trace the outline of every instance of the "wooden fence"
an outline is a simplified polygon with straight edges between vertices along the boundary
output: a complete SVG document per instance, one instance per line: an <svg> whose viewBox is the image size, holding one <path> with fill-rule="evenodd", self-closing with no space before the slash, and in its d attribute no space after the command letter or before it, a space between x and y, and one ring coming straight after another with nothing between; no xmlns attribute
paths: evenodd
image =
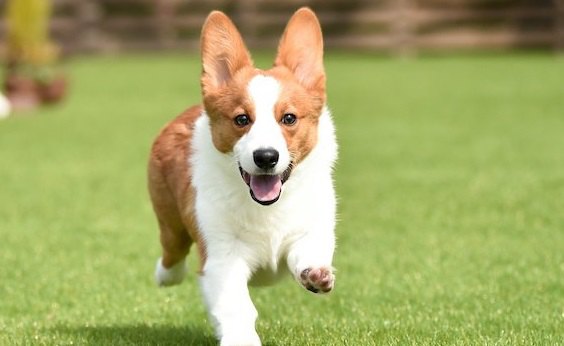
<svg viewBox="0 0 564 346"><path fill-rule="evenodd" d="M220 9L230 15L243 34L248 45L253 48L274 47L291 13L300 6L307 5L316 10L323 27L327 48L368 50L390 52L401 55L415 54L419 51L442 50L537 48L546 49L564 49L564 0L310 0L240 0L236 1L216 0L54 0L54 17L52 23L52 36L69 52L106 52L130 50L174 49L197 50L201 26L209 10ZM0 23L0 38L5 35L6 27L3 19ZM0 0L0 6L4 7L6 0Z"/></svg>

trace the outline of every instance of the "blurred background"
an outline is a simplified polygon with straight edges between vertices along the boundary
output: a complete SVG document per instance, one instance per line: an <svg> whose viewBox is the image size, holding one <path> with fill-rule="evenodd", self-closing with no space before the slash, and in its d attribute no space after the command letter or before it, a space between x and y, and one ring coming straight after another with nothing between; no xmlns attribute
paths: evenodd
<svg viewBox="0 0 564 346"><path fill-rule="evenodd" d="M330 50L376 52L402 57L411 57L423 52L488 51L527 49L558 51L564 49L564 0L347 0L313 1L291 0L284 1L264 0L223 1L217 0L1 0L0 5L4 13L0 23L0 54L5 62L4 89L10 102L0 99L0 114L7 113L1 108L31 109L40 104L58 102L67 92L67 79L56 67L59 58L79 54L101 54L131 52L166 51L198 52L200 28L207 14L214 9L221 9L235 21L251 49L274 48L289 15L299 6L308 5L316 11L323 26L326 46Z"/></svg>
<svg viewBox="0 0 564 346"><path fill-rule="evenodd" d="M279 35L289 16L299 6L307 5L316 11L324 29L327 47L331 49L357 49L402 55L431 50L450 50L539 48L552 50L564 48L564 2L560 0L317 0L310 1L296 0L243 0L239 1L203 0L43 0L52 3L52 19L49 24L53 39L60 43L65 53L104 52L174 49L197 49L200 29L207 14L214 9L220 9L227 13L237 24L251 48L270 48L275 46ZM7 26L5 17L0 26L0 38L6 39ZM2 0L0 5L3 9L11 1Z"/></svg>

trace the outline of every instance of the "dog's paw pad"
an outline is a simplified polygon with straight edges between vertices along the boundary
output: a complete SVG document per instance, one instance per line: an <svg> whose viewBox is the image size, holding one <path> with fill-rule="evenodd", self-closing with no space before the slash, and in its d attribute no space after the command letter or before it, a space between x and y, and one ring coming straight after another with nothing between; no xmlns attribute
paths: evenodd
<svg viewBox="0 0 564 346"><path fill-rule="evenodd" d="M333 289L335 278L334 274L332 273L331 269L324 267L318 268L307 268L302 271L300 275L300 280L303 286L308 290L315 293L325 293L329 292Z"/></svg>

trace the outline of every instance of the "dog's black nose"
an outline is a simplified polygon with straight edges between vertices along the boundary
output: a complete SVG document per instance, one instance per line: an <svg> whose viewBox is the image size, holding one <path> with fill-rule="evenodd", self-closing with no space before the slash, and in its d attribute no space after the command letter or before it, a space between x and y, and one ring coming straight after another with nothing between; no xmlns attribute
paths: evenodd
<svg viewBox="0 0 564 346"><path fill-rule="evenodd" d="M259 168L267 170L268 169L272 169L277 163L279 159L279 155L278 151L272 148L265 149L259 149L253 152L253 158L255 163Z"/></svg>

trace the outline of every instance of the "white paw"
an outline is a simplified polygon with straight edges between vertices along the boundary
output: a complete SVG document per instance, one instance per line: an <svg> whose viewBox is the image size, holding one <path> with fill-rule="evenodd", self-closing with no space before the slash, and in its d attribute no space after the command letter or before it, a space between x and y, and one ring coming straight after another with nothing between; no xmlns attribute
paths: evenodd
<svg viewBox="0 0 564 346"><path fill-rule="evenodd" d="M165 268L162 264L162 258L159 258L157 262L155 273L155 280L157 285L161 287L166 286L170 286L180 284L183 280L185 276L187 271L184 259L170 268Z"/></svg>
<svg viewBox="0 0 564 346"><path fill-rule="evenodd" d="M220 346L261 346L261 342L258 334L254 331L251 333L246 334L242 333L236 333L225 335L221 338Z"/></svg>

